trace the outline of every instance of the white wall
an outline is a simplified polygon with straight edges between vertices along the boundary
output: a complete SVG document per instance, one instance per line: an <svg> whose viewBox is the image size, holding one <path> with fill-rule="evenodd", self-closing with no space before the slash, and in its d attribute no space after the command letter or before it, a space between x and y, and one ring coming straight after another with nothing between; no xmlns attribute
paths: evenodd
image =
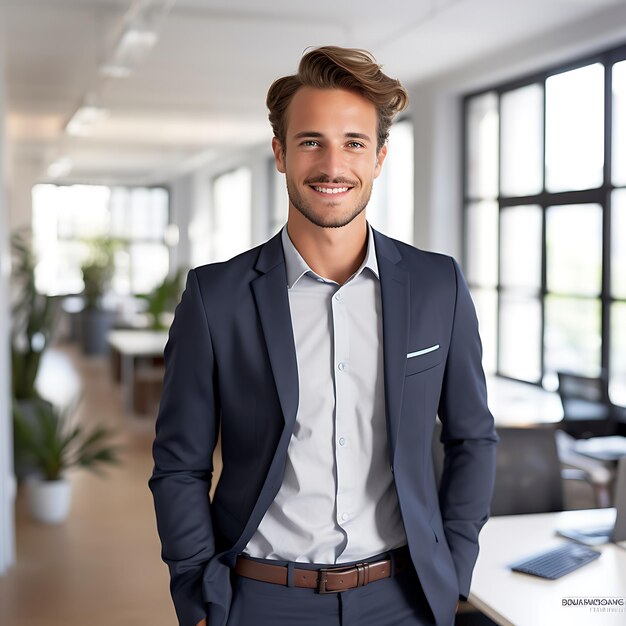
<svg viewBox="0 0 626 626"><path fill-rule="evenodd" d="M4 74L4 38L2 30L3 20L3 4L0 2L0 576L15 562L14 515L15 481L13 473L12 442L12 427L10 407L10 380L9 333L10 325L8 299L8 282L10 270L10 258L8 244L8 215L4 182L5 184L4 154L6 142L4 120L5 81Z"/></svg>
<svg viewBox="0 0 626 626"><path fill-rule="evenodd" d="M414 122L415 140L415 195L416 207L415 242L418 247L450 254L460 259L462 250L461 97L465 94L536 71L573 60L591 53L626 43L626 5L611 8L596 16L560 29L552 33L531 39L432 80L414 85L410 88L412 118Z"/></svg>

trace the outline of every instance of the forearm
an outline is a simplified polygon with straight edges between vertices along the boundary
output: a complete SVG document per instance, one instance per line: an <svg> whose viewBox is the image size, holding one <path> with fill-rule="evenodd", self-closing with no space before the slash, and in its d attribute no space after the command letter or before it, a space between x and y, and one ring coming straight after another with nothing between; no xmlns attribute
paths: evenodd
<svg viewBox="0 0 626 626"><path fill-rule="evenodd" d="M481 363L482 352L476 316L469 292L458 266L454 263L457 290L454 319L439 409L442 426L441 440L444 446L444 467L440 488L440 506L445 534L456 567L461 595L467 595L472 571L478 552L478 533L487 519L494 481L496 436L493 418L488 408L485 378Z"/></svg>
<svg viewBox="0 0 626 626"><path fill-rule="evenodd" d="M193 626L206 615L202 591L202 576L207 563L216 552L209 499L212 475L212 455L217 441L218 421L218 410L215 390L213 349L196 276L192 270L189 274L186 288L176 312L165 351L165 371L163 391L156 424L156 434L153 446L154 468L149 484L154 499L158 530L162 545L162 557L168 566L171 580L170 589L180 624L187 626Z"/></svg>

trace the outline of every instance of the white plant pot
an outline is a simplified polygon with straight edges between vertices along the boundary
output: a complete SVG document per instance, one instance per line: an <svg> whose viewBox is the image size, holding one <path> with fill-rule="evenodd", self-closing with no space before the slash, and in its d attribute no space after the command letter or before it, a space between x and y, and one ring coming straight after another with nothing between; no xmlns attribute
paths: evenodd
<svg viewBox="0 0 626 626"><path fill-rule="evenodd" d="M68 517L71 501L71 485L69 481L64 478L52 481L47 481L37 477L30 477L27 482L29 507L32 515L36 520L45 523L59 523L65 521Z"/></svg>

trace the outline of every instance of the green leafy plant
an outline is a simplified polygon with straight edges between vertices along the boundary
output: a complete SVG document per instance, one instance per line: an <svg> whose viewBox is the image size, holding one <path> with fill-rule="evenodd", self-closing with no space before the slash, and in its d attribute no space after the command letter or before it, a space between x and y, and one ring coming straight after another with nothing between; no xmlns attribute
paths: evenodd
<svg viewBox="0 0 626 626"><path fill-rule="evenodd" d="M147 304L146 312L150 315L151 321L151 328L154 330L162 330L166 328L161 319L163 313L169 310L173 310L179 300L183 287L182 283L186 270L181 267L173 277L166 277L153 291L148 294L140 294L138 297L145 300Z"/></svg>
<svg viewBox="0 0 626 626"><path fill-rule="evenodd" d="M114 261L115 253L119 245L119 241L115 239L106 237L101 237L84 240L89 249L88 255L81 267L84 285L85 306L89 309L98 308L100 301L106 290L113 275L115 265Z"/></svg>
<svg viewBox="0 0 626 626"><path fill-rule="evenodd" d="M37 291L35 281L35 270L36 262L31 243L31 232L27 229L21 229L14 232L11 237L12 269L11 277L14 296L12 308L11 352L13 397L19 399L29 399L38 397L35 387L35 383L42 356L49 343L58 314L58 304L55 299Z"/></svg>
<svg viewBox="0 0 626 626"><path fill-rule="evenodd" d="M16 403L13 404L13 417L15 436L23 450L28 454L33 465L41 474L45 480L51 481L60 479L66 470L73 467L82 467L99 474L102 465L119 463L118 455L121 446L109 442L114 433L103 426L95 426L89 429L80 424L72 423L70 419L62 415L49 403L42 400L35 404L35 423L25 417Z"/></svg>

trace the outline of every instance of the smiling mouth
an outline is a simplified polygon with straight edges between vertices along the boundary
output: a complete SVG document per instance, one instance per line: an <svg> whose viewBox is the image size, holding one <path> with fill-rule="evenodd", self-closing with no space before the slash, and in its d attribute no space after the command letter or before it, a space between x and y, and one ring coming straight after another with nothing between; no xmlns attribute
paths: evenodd
<svg viewBox="0 0 626 626"><path fill-rule="evenodd" d="M340 186L318 185L309 185L311 189L323 195L330 196L334 196L343 195L349 191L354 187L348 186Z"/></svg>

